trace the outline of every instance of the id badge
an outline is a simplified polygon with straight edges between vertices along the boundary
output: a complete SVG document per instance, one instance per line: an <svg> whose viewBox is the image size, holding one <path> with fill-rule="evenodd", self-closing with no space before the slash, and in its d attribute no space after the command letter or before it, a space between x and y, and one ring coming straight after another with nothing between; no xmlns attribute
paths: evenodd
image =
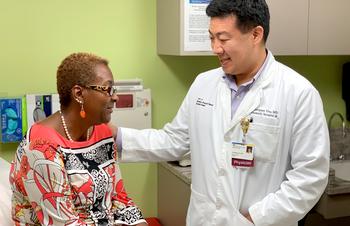
<svg viewBox="0 0 350 226"><path fill-rule="evenodd" d="M254 146L250 144L246 144L237 142L231 142L230 148L232 161L232 166L242 168L246 168L253 167L254 165Z"/></svg>

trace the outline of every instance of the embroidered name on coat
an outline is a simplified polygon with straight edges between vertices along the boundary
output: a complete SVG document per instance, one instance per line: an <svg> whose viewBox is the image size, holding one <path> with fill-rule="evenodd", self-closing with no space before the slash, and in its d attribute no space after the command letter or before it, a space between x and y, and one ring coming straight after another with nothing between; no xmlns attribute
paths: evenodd
<svg viewBox="0 0 350 226"><path fill-rule="evenodd" d="M196 105L205 107L208 106L213 106L213 104L207 101L206 101L202 98L198 98L196 102Z"/></svg>

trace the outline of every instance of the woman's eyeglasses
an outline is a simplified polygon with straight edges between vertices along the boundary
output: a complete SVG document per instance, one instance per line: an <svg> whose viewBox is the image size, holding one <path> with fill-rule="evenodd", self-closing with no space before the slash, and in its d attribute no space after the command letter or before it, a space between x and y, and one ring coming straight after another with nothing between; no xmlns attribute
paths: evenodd
<svg viewBox="0 0 350 226"><path fill-rule="evenodd" d="M117 91L116 87L112 86L108 86L96 85L90 85L86 87L89 88L93 90L99 91L107 94L110 96L112 96L117 93Z"/></svg>

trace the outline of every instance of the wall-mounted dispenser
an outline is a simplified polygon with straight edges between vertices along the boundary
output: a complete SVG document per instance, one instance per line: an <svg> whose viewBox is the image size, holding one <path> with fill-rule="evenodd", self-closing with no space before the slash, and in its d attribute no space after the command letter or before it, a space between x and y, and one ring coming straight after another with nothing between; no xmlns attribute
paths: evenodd
<svg viewBox="0 0 350 226"><path fill-rule="evenodd" d="M346 106L346 118L349 122L350 120L350 62L348 62L343 65L342 86L342 98L344 99Z"/></svg>

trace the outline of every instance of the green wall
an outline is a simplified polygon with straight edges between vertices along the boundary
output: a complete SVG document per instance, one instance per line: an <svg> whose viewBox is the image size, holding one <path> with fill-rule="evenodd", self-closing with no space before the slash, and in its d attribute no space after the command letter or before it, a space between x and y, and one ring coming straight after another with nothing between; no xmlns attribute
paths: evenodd
<svg viewBox="0 0 350 226"><path fill-rule="evenodd" d="M198 57L158 56L156 52L156 0L115 0L95 1L91 0L61 1L8 1L0 0L0 26L1 30L0 41L0 96L15 96L27 93L56 92L55 75L57 67L62 59L71 53L80 51L91 52L109 59L115 79L138 78L143 79L145 87L151 88L152 92L153 127L160 128L174 116L190 84L198 73L219 65L214 56ZM350 56L312 56L308 57L300 56L290 57L282 56L277 58L282 62L292 67L297 71L305 75L320 91L323 100L327 119L334 110L345 114L344 104L341 98L341 67L343 63L350 60ZM157 216L157 171L156 164L142 163L122 165L123 176L129 194L142 209L145 216ZM13 157L16 144L0 144L0 156L10 161Z"/></svg>

